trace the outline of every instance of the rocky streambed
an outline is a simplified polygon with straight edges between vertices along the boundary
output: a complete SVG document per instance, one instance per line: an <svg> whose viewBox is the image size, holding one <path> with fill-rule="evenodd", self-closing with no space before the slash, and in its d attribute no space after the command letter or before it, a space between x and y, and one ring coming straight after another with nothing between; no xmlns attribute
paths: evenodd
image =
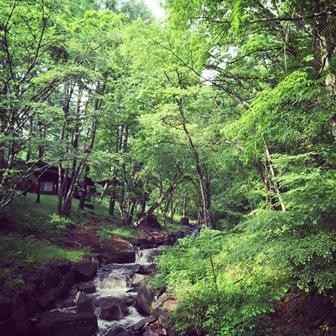
<svg viewBox="0 0 336 336"><path fill-rule="evenodd" d="M150 316L151 311L150 307L154 299L154 292L146 283L149 278L153 276L156 270L154 259L164 249L160 247L158 248L144 249L136 251L136 257L134 262L122 264L118 263L107 264L99 267L96 278L92 281L78 284L73 289L70 296L67 300L60 302L57 308L43 315L67 317L65 314L76 316L80 318L77 327L83 329L79 335L84 336L90 336L92 335L103 336L141 335L146 334L146 327L158 319L154 316ZM62 333L56 334L51 329L47 336L54 335L68 336L65 329ZM69 335L73 336L77 335L77 331L69 327ZM84 326L82 317L88 318ZM74 321L65 324L74 324ZM53 325L49 328L54 330ZM58 326L61 321L57 321ZM37 329L41 329L39 325Z"/></svg>
<svg viewBox="0 0 336 336"><path fill-rule="evenodd" d="M61 263L46 266L41 270L27 275L27 288L10 298L0 298L0 336L122 336L141 335L146 336L175 335L174 331L169 331L165 326L169 314L176 306L176 300L168 293L164 293L157 298L148 284L148 280L155 275L157 269L155 259L164 249L163 245L172 245L177 239L193 232L193 228L158 241L152 238L145 241L134 241L133 245L125 242L122 250L117 254L105 249L98 251L96 259L91 258L75 264Z"/></svg>

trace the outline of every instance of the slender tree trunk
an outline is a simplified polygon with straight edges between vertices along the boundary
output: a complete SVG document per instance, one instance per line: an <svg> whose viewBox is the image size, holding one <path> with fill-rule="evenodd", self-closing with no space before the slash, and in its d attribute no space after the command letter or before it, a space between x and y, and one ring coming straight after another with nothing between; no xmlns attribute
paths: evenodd
<svg viewBox="0 0 336 336"><path fill-rule="evenodd" d="M183 203L182 216L185 217L187 216L187 212L188 200L187 196L184 196L183 201Z"/></svg>
<svg viewBox="0 0 336 336"><path fill-rule="evenodd" d="M170 220L173 221L174 219L174 218L176 211L176 202L173 202L173 198L170 203L171 203L170 208Z"/></svg>
<svg viewBox="0 0 336 336"><path fill-rule="evenodd" d="M113 217L114 217L117 193L117 168L115 167L113 172L113 176L111 186L110 197L108 214ZM116 141L115 146L116 153L119 153L121 149L122 145L122 140L123 128L124 127L120 126L117 128L116 137Z"/></svg>
<svg viewBox="0 0 336 336"><path fill-rule="evenodd" d="M132 223L135 210L136 206L136 201L133 200L130 206L129 214L128 217L126 225L127 223L127 225L131 225Z"/></svg>
<svg viewBox="0 0 336 336"><path fill-rule="evenodd" d="M129 201L126 197L127 176L126 175L126 164L123 160L122 167L122 182L120 190L120 203L121 213L123 220L123 221L126 225L128 221L128 215L130 206ZM122 126L121 139L121 146L120 150L122 154L126 153L127 149L128 141L128 126L129 125L125 124Z"/></svg>
<svg viewBox="0 0 336 336"><path fill-rule="evenodd" d="M282 211L286 211L286 208L283 200L281 194L276 178L275 172L273 167L271 155L268 147L265 141L264 140L265 155L267 166L269 171L271 175L271 180L272 186L277 196L279 205L280 205Z"/></svg>
<svg viewBox="0 0 336 336"><path fill-rule="evenodd" d="M85 160L83 157L78 164L79 157L78 159L79 151L79 144L81 132L81 123L82 109L81 105L82 97L82 90L80 87L78 91L77 103L76 116L76 120L74 130L72 136L72 149L74 157L73 158L69 183L69 188L65 196L62 207L62 215L69 216L71 212L72 202L75 192L77 183L80 177Z"/></svg>
<svg viewBox="0 0 336 336"><path fill-rule="evenodd" d="M336 38L335 32L329 28L333 23L329 21L334 19L328 16L320 16L315 18L315 25L313 26L314 32L314 61L318 78L324 72L326 72L325 81L326 86L328 90L332 92L335 91L336 76L330 66L330 62L336 50L335 40ZM312 4L312 10L317 13L321 12L324 10L323 6L329 3L325 1L315 0Z"/></svg>
<svg viewBox="0 0 336 336"><path fill-rule="evenodd" d="M147 210L144 214L142 214L136 222L135 225L139 225L144 221L166 200L184 180L184 178L179 179L181 180L177 180L172 183L166 191L161 193Z"/></svg>
<svg viewBox="0 0 336 336"><path fill-rule="evenodd" d="M144 214L146 210L147 202L149 199L149 193L145 191L144 192L142 196L140 207L140 215Z"/></svg>
<svg viewBox="0 0 336 336"><path fill-rule="evenodd" d="M40 204L41 196L41 190L42 186L41 179L43 175L42 175L38 177L37 182L36 198L35 203ZM43 145L39 145L38 154L38 162L40 162L41 163L43 158L44 152L44 147ZM40 139L41 141L43 136L42 132L41 125L38 125L38 130Z"/></svg>
<svg viewBox="0 0 336 336"><path fill-rule="evenodd" d="M187 137L192 154L195 162L196 170L198 175L199 181L199 186L201 195L203 210L204 220L204 224L211 227L214 227L212 212L211 205L211 199L210 182L206 170L204 166L201 162L198 151L193 141L190 133L187 127L187 123L186 118L184 114L183 99L178 99L177 101L181 118L182 127Z"/></svg>
<svg viewBox="0 0 336 336"><path fill-rule="evenodd" d="M70 111L70 105L72 96L74 89L73 85L67 83L64 87L64 106L63 104L64 121L60 133L60 140L62 143L65 139L67 131L69 113ZM67 182L67 169L64 169L62 161L60 159L58 169L58 199L57 210L58 214L62 215L63 203L64 189Z"/></svg>
<svg viewBox="0 0 336 336"><path fill-rule="evenodd" d="M87 162L85 162L84 165L83 172L84 170L83 183L79 204L79 209L84 209L84 207L87 195L87 190L89 182L89 174L90 168ZM99 120L97 116L93 121L92 125L91 138L89 144L86 149L86 152L90 153L93 150L96 137L97 127L98 129ZM106 78L102 86L98 85L97 92L98 94L103 95L105 92L105 90L107 82L107 78ZM95 112L99 111L102 105L102 100L101 98L97 98L95 102Z"/></svg>
<svg viewBox="0 0 336 336"><path fill-rule="evenodd" d="M115 206L116 202L116 176L114 176L112 180L111 186L110 199L109 206L109 210L108 212L110 216L114 217ZM116 174L117 173L113 174L116 175Z"/></svg>

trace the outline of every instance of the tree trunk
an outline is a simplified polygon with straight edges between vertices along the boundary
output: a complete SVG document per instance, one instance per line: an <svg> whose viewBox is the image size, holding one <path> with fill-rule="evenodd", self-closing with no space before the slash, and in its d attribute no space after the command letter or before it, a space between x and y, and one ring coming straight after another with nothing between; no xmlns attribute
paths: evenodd
<svg viewBox="0 0 336 336"><path fill-rule="evenodd" d="M336 90L335 89L336 77L330 66L330 62L336 50L336 46L334 42L336 37L334 30L329 28L333 23L329 21L334 19L326 15L322 15L315 18L315 25L313 25L314 37L314 61L316 69L317 75L319 78L323 72L326 72L325 79L325 83L328 90L332 92ZM318 13L319 13L325 10L324 6L328 6L328 2L325 1L315 0L312 6L312 11ZM332 6L330 2L330 6Z"/></svg>
<svg viewBox="0 0 336 336"><path fill-rule="evenodd" d="M86 163L85 161L83 170L84 172L83 180L83 184L81 192L79 204L79 208L83 210L84 208L85 203L87 195L87 191L89 180L89 174L90 168L87 162ZM97 116L93 121L92 125L91 138L89 144L85 150L85 152L90 153L91 153L94 147L99 120ZM101 88L98 84L97 93L101 95L103 95L104 94L107 82L107 78L106 78ZM95 102L95 110L96 112L100 110L102 103L102 102L101 98L97 98Z"/></svg>
<svg viewBox="0 0 336 336"><path fill-rule="evenodd" d="M278 184L276 180L275 172L273 167L271 155L268 147L265 141L264 142L265 154L266 162L268 169L271 175L271 180L272 186L278 199L278 202L280 206L282 211L286 211L286 208L283 200L281 194Z"/></svg>
<svg viewBox="0 0 336 336"><path fill-rule="evenodd" d="M36 204L40 204L41 194L41 189L42 185L41 180L42 175L40 175L37 179L37 183L36 198L35 202ZM41 163L43 158L44 152L44 147L41 145L40 144L38 151L38 162L40 162ZM42 141L43 133L42 135L42 130L39 124L39 132L40 138Z"/></svg>
<svg viewBox="0 0 336 336"><path fill-rule="evenodd" d="M184 195L183 202L182 216L185 217L187 216L187 210L188 202L188 198L185 196Z"/></svg>
<svg viewBox="0 0 336 336"><path fill-rule="evenodd" d="M205 226L214 227L212 212L211 205L211 199L210 182L205 168L200 159L198 151L194 143L187 127L187 123L186 118L184 114L183 99L177 99L178 106L181 118L181 123L184 131L187 137L192 154L194 159L199 181L199 185L201 196L203 211L204 218L203 218Z"/></svg>
<svg viewBox="0 0 336 336"><path fill-rule="evenodd" d="M116 176L114 176L112 180L111 187L110 197L109 210L108 212L110 216L114 217L115 206L116 202L116 184L117 186L116 180Z"/></svg>
<svg viewBox="0 0 336 336"><path fill-rule="evenodd" d="M167 190L159 195L153 203L147 210L146 212L139 216L138 220L134 223L137 226L141 224L144 221L163 203L175 190L185 179L186 178L180 178L182 179L176 181L171 184Z"/></svg>
<svg viewBox="0 0 336 336"><path fill-rule="evenodd" d="M173 200L171 200L170 211L170 220L173 221L174 219L174 218L176 211L176 203L173 202Z"/></svg>
<svg viewBox="0 0 336 336"><path fill-rule="evenodd" d="M68 83L64 87L64 103L63 107L64 121L60 133L60 140L62 143L65 139L67 131L69 113L70 111L70 104L74 88L73 86ZM67 181L67 169L64 170L62 161L60 159L58 169L58 198L57 211L59 215L62 215L63 204L64 188ZM65 171L63 175L63 170Z"/></svg>

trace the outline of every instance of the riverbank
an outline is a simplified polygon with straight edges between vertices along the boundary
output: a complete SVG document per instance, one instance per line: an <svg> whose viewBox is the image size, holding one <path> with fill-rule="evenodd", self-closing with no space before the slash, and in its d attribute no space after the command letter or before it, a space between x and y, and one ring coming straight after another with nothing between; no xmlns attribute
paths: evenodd
<svg viewBox="0 0 336 336"><path fill-rule="evenodd" d="M168 300L160 301L156 306L156 313L152 316L151 305L154 300L154 291L148 285L148 281L155 273L154 257L159 254L160 249L154 246L158 243L152 240L153 248L145 249L134 248L132 244L120 238L114 241L123 242L127 249L120 249L118 257L103 249L104 258L97 254L80 262L61 262L43 265L42 267L24 270L25 285L21 288L7 293L0 298L0 336L26 336L37 335L60 336L123 335L143 335L143 327L150 328L151 322L156 329L163 324L162 316L164 311L159 308ZM172 233L164 241L167 245L172 243ZM116 262L111 263L105 256L111 256ZM188 234L191 229L179 233L180 236ZM142 237L137 244L142 244ZM124 323L116 322L125 319Z"/></svg>
<svg viewBox="0 0 336 336"><path fill-rule="evenodd" d="M154 248L163 245L173 245L177 239L191 232L193 228L172 224L162 227L143 226L135 229L121 226L119 219L113 219L88 211L83 212L80 216L65 220L49 213L47 201L43 206L31 208L30 216L25 202L20 201L15 211L6 216L2 217L0 238L1 242L0 305L0 336L17 336L44 335L46 330L55 323L59 325L61 321L72 326L69 332L80 325L82 330L88 324L87 335L95 331L96 319L86 311L80 311L68 321L69 316L58 315L58 320L46 313L55 308L68 299L73 302L77 289L82 292L91 291L95 287L90 283L105 265L128 264L135 264L139 250ZM155 270L154 265L152 269L133 269L132 273L137 273L134 280L137 286ZM42 313L46 314L41 321L38 317ZM63 329L60 335L65 335ZM71 331L70 335L77 335Z"/></svg>

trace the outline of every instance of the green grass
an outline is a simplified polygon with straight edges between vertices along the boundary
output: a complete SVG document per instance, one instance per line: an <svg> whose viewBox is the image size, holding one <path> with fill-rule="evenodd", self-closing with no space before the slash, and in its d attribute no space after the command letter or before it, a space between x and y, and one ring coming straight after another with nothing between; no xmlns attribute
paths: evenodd
<svg viewBox="0 0 336 336"><path fill-rule="evenodd" d="M63 233L59 226L55 225L52 220L57 208L57 196L51 195L41 195L41 200L40 204L36 204L35 201L36 195L28 192L27 196L18 199L8 207L5 215L9 221L10 225L7 229L10 232L15 232L23 234L34 234L37 232L44 234L46 237L58 239L61 234ZM83 225L87 225L91 222L106 224L110 223L111 218L108 215L108 204L105 200L101 200L94 198L92 202L94 206L94 212L89 209L80 210L78 207L79 200L73 199L71 215L68 222L73 223L79 226Z"/></svg>
<svg viewBox="0 0 336 336"><path fill-rule="evenodd" d="M72 250L54 245L47 241L38 239L32 236L24 236L17 234L9 234L5 235L0 235L0 283L1 291L4 292L24 288L25 284L22 278L22 268L30 268L33 266L39 266L48 263L59 261L67 261L74 262L82 260L85 252L84 251Z"/></svg>
<svg viewBox="0 0 336 336"><path fill-rule="evenodd" d="M100 229L99 234L101 240L103 241L108 239L112 236L117 236L125 238L129 238L137 234L139 231L138 229L130 227L120 227L112 225L108 226Z"/></svg>
<svg viewBox="0 0 336 336"><path fill-rule="evenodd" d="M81 260L84 255L84 251L71 250L54 245L46 241L41 241L34 237L30 236L24 237L17 234L9 234L7 235L0 235L0 253L2 261L23 265L32 265L36 266L55 261L68 261L75 262Z"/></svg>

